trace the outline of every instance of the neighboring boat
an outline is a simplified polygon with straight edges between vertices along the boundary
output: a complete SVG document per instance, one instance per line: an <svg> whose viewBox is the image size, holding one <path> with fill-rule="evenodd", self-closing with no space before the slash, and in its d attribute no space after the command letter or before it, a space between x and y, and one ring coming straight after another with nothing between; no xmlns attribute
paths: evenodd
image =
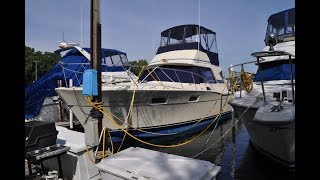
<svg viewBox="0 0 320 180"><path fill-rule="evenodd" d="M291 167L295 167L295 98L294 94L295 88L295 7L272 15L268 18L268 25L265 39L266 47L260 52L250 54L257 59L254 63L258 66L258 70L253 79L253 84L248 74L243 71L240 72L241 91L235 92L233 97L228 103L233 107L236 114L243 122L249 134L252 143L259 150L273 159L281 163ZM251 62L247 62L235 66L241 67ZM236 84L236 79L233 84Z"/></svg>
<svg viewBox="0 0 320 180"><path fill-rule="evenodd" d="M50 122L68 121L69 115L69 109L64 102L60 101L54 89L58 86L58 81L61 81L60 85L70 87L70 79L72 80L72 84L76 86L82 84L82 78L84 71L90 67L90 59L89 48L83 48L72 43L69 43L68 46L62 46L59 44L60 49L55 51L55 53L61 60L56 64L44 75L36 81L25 88L25 119L40 120ZM128 69L128 62L126 53L112 49L106 49L102 48L102 56L103 60L102 71L103 79L105 82L118 81L125 81L128 77L126 70Z"/></svg>
<svg viewBox="0 0 320 180"><path fill-rule="evenodd" d="M104 110L110 117L103 117L102 123L104 127L111 129L111 133L115 143L121 141L123 134L119 127L112 123L109 118L124 128L129 129L131 133L142 138L149 138L160 137L164 134L177 134L185 136L187 134L197 132L208 126L217 115L222 114L221 119L230 117L231 108L226 102L228 94L227 83L223 81L219 64L216 40L216 33L204 27L196 25L181 25L166 30L161 33L161 44L155 56L147 67L146 66L138 81L132 81L136 78L131 78L131 82L126 82L102 83L102 97ZM82 86L76 87L62 87L56 88L56 91L72 110L83 126L85 124L92 107L84 98L82 92ZM130 104L135 91L134 102L131 118L127 118L130 110ZM111 112L114 116L110 115Z"/></svg>

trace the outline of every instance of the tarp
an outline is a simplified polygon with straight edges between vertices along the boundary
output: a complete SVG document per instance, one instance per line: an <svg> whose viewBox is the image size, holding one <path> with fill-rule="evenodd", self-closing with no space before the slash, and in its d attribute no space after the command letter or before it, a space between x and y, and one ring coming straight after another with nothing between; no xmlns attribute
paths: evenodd
<svg viewBox="0 0 320 180"><path fill-rule="evenodd" d="M65 56L56 64L44 75L36 81L34 83L30 84L25 87L25 119L29 119L38 115L40 111L45 98L55 96L58 94L53 90L57 87L57 80L62 80L62 86L66 87L66 80L73 79L73 86L79 86L82 82L82 77L85 70L90 68L90 64L77 64L80 63L90 63L88 59L84 56L75 48L67 52ZM126 53L112 49L106 49L102 48L102 58L103 58L115 55L122 55L126 56ZM129 67L117 66L102 66L101 71L113 72L120 71L124 71L124 67L126 69ZM89 53L90 53L90 48L82 48ZM66 64L68 63L78 63L76 64Z"/></svg>
<svg viewBox="0 0 320 180"><path fill-rule="evenodd" d="M290 65L288 64L279 64L275 66L272 66L262 67L262 71L263 81L282 80L289 80L291 79L290 74ZM259 69L254 78L255 83L256 82L260 82L260 72ZM295 79L295 64L292 64L292 71L293 79ZM267 64L266 62L265 64Z"/></svg>

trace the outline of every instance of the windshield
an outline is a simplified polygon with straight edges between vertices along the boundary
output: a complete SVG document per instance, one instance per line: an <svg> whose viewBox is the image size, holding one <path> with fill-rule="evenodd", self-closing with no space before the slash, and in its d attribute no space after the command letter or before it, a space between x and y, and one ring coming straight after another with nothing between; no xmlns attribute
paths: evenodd
<svg viewBox="0 0 320 180"><path fill-rule="evenodd" d="M103 63L107 65L108 66L123 66L128 65L128 61L126 55L122 54L116 54L118 55L108 56L103 59Z"/></svg>
<svg viewBox="0 0 320 180"><path fill-rule="evenodd" d="M157 68L154 70L149 70L144 71L144 72L139 79L147 82L148 81L167 81L172 82L191 83L216 83L216 80L211 70L211 69L203 67L191 66L180 66L170 65L166 65Z"/></svg>

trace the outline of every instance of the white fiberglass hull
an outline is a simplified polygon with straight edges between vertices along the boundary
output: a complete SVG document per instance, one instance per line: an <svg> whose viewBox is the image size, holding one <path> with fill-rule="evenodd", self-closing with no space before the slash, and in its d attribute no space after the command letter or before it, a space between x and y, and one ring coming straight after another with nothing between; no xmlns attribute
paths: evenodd
<svg viewBox="0 0 320 180"><path fill-rule="evenodd" d="M128 123L135 128L144 128L164 126L172 124L182 123L190 121L218 115L228 96L222 96L222 100L220 100L220 94L215 92L209 91L181 90L149 90L137 90L135 96L132 114L132 119ZM123 122L128 114L133 93L133 90L118 90L102 89L102 93L103 107L106 113L110 112L118 117L123 121L117 120L117 118L110 116L112 120L104 115L102 125L111 129L120 129L111 121L114 120L118 125L123 125ZM59 88L55 90L71 108L77 118L83 124L85 122L92 107L85 99L82 93L82 88ZM230 112L231 106L227 104L223 112ZM200 97L194 101L189 101L191 96ZM158 98L158 102L154 102L155 98ZM125 124L122 128L128 128ZM161 101L165 99L165 104Z"/></svg>
<svg viewBox="0 0 320 180"><path fill-rule="evenodd" d="M248 132L251 141L255 147L266 155L279 162L287 166L291 167L295 167L295 121L290 122L286 123L270 123L266 124L257 122L254 118L258 109L257 107L250 107L247 105L240 105L235 103L231 99L230 103L234 109L237 117L241 117L241 121L245 124L244 125Z"/></svg>

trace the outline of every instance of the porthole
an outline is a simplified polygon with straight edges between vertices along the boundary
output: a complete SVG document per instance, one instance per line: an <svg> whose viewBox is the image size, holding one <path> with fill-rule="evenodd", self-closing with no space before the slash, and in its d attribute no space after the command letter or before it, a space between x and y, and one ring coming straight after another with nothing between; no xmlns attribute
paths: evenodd
<svg viewBox="0 0 320 180"><path fill-rule="evenodd" d="M153 98L151 102L151 104L163 104L167 103L167 99L165 98Z"/></svg>

